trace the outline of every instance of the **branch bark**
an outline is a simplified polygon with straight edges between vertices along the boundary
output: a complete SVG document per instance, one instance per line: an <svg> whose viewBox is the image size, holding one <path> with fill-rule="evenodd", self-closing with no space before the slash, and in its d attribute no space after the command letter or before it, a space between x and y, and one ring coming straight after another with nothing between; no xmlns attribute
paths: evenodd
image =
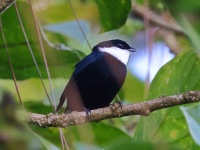
<svg viewBox="0 0 200 150"><path fill-rule="evenodd" d="M141 16L143 18L147 18L149 21L151 23L164 28L165 29L171 30L172 31L176 33L182 34L186 34L185 33L183 30L170 15L171 14L166 13L163 15L159 15L155 13L151 10L144 6L140 5L138 5L134 3L132 6L133 8L133 13L135 13L137 15Z"/></svg>
<svg viewBox="0 0 200 150"><path fill-rule="evenodd" d="M91 114L87 115L86 114L85 112L75 112L75 111L69 114L55 114L51 113L46 115L33 113L29 113L27 117L27 119L28 123L38 125L36 126L45 127L60 127L65 128L72 125L76 125L85 123L91 121L99 121L110 118L115 118L125 116L135 115L148 116L151 112L165 108L184 104L197 102L200 101L200 91L188 91L188 92L181 94L171 96L167 96L161 97L148 101L138 103L134 104L124 105L122 107L112 111L111 107L107 107L94 110L91 110Z"/></svg>
<svg viewBox="0 0 200 150"><path fill-rule="evenodd" d="M16 0L0 0L0 15L10 7Z"/></svg>
<svg viewBox="0 0 200 150"><path fill-rule="evenodd" d="M138 17L143 20L148 20L149 24L150 22L148 29L157 29L156 35L164 41L170 49L170 51L174 53L175 54L177 54L183 51L184 49L184 48L180 42L180 36L185 37L187 36L184 30L176 21L171 15L169 11L162 11L161 13L157 13L152 10L146 6L140 5L136 3L133 3L132 6L132 12L133 16Z"/></svg>

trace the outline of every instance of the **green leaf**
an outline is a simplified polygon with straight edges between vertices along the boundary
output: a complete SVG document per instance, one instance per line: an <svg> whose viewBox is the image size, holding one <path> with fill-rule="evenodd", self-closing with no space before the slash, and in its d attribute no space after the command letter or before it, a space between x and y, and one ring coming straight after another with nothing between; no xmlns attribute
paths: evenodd
<svg viewBox="0 0 200 150"><path fill-rule="evenodd" d="M47 114L51 112L52 112L52 107L48 106L46 106L42 104L39 102L29 101L31 102L24 102L24 105L26 109L30 112L42 114Z"/></svg>
<svg viewBox="0 0 200 150"><path fill-rule="evenodd" d="M171 95L183 92L190 90L196 90L200 89L200 75L199 77L200 71L200 61L197 55L193 52L189 51L190 52L185 52L177 56L168 63L161 68L154 79L153 80L151 84L149 94L147 99L150 99L155 98L160 96Z"/></svg>
<svg viewBox="0 0 200 150"><path fill-rule="evenodd" d="M30 53L25 39L14 7L12 5L2 16L3 29L8 47L8 49L11 60L15 73L17 80L20 80L32 77L39 77L38 73ZM80 60L78 54L82 53L78 51L65 51L57 50L49 46L42 36L49 69L51 74L51 77L55 78L56 77L65 77L70 75L73 69L73 66ZM31 15L30 6L20 1L17 5L21 16L24 21L25 30L32 48L35 58L38 64L43 77L43 78L47 78L47 75L42 54L37 36L33 18L30 19ZM0 52L1 50L0 57L1 62L0 71L0 78L7 79L12 79L10 69L7 58L6 53L5 45L3 41L2 36L0 36Z"/></svg>
<svg viewBox="0 0 200 150"><path fill-rule="evenodd" d="M164 0L171 12L173 16L174 17L176 18L176 22L178 22L182 27L184 32L190 40L191 44L193 44L196 52L197 50L199 54L200 53L199 50L199 43L198 43L200 35L200 27L199 29L200 24L199 19L200 1L194 0L190 0L190 2L179 0L173 1L175 0Z"/></svg>
<svg viewBox="0 0 200 150"><path fill-rule="evenodd" d="M105 146L115 141L124 140L129 140L131 139L127 134L123 132L119 129L113 126L111 126L101 123L92 123L92 128L94 132L96 140L97 141L99 146Z"/></svg>
<svg viewBox="0 0 200 150"><path fill-rule="evenodd" d="M60 148L61 149L62 147L59 134L59 129L57 128L47 128L45 129L37 126L31 125L29 125L29 126L34 133L39 136L46 140L53 145ZM42 140L41 142L44 146L45 144L45 142L44 144Z"/></svg>
<svg viewBox="0 0 200 150"><path fill-rule="evenodd" d="M107 148L105 149L108 150L117 150L115 149L120 150L124 149L127 150L134 150L132 149L139 150L154 150L158 149L154 146L153 145L153 144L145 142L139 142L137 143L130 140L120 140L118 141L117 141L112 144Z"/></svg>
<svg viewBox="0 0 200 150"><path fill-rule="evenodd" d="M189 13L197 11L200 9L200 1L194 0L190 0L189 4L188 1L176 0L177 1L169 0L164 0L164 1L170 9L170 11L171 11L173 15L178 16L183 15L185 13Z"/></svg>
<svg viewBox="0 0 200 150"><path fill-rule="evenodd" d="M199 117L200 111L200 105L198 104L199 105L194 105L186 107L181 107L182 112L183 112L186 119L187 124L191 135L197 144L200 145L200 115Z"/></svg>
<svg viewBox="0 0 200 150"><path fill-rule="evenodd" d="M131 139L128 135L117 128L103 123L88 123L80 126L74 126L67 128L68 136L68 140L71 141L75 140L77 142L86 143L84 144L91 145L95 145L99 147L103 148L107 146L111 143L115 141L122 140L129 140Z"/></svg>
<svg viewBox="0 0 200 150"><path fill-rule="evenodd" d="M51 150L58 150L61 149L57 147L49 141L44 138L41 136L35 133L34 134L39 140L46 149Z"/></svg>
<svg viewBox="0 0 200 150"><path fill-rule="evenodd" d="M144 82L141 81L130 73L131 72L128 72L125 82L122 87L122 88L119 93L119 97L123 100L125 100L129 102L135 102L142 101L144 93Z"/></svg>
<svg viewBox="0 0 200 150"><path fill-rule="evenodd" d="M125 24L126 21L129 13L131 9L131 0L96 0L96 1L98 8L100 16L100 18L103 29L101 30L105 31L103 32L113 30L118 28Z"/></svg>
<svg viewBox="0 0 200 150"><path fill-rule="evenodd" d="M71 37L80 42L80 43L84 43L85 41L85 39L81 31L80 30L79 26L77 26L77 22L75 21L71 21L69 22L64 22L52 24L45 25L43 28L48 31L62 34L66 36L67 37ZM79 23L84 33L88 35L86 35L87 39L88 37L91 33L90 27L88 22L83 20L79 20Z"/></svg>
<svg viewBox="0 0 200 150"><path fill-rule="evenodd" d="M189 133L185 119L183 115L178 106L174 107L160 110L154 112L147 117L142 117L137 127L135 134L134 139L140 141L163 142L167 143L172 149L176 148L183 149L198 149L200 148L193 140ZM181 54L182 55L177 56L172 60L161 68L154 79L151 84L149 93L148 98L149 100L160 96L172 95L184 92L190 90L196 90L200 89L200 61L198 57L194 52L189 51Z"/></svg>
<svg viewBox="0 0 200 150"><path fill-rule="evenodd" d="M77 126L71 126L63 130L61 131L63 131L70 148L78 147L80 143L84 143L84 145L99 147L103 148L109 145L113 142L123 140L127 141L132 139L129 136L120 130L118 128L101 123L88 123L86 124L85 124ZM49 128L45 129L45 130L39 127L31 125L31 128L39 135L51 142L55 144L56 146L61 147L60 142L58 129L56 128Z"/></svg>
<svg viewBox="0 0 200 150"><path fill-rule="evenodd" d="M185 30L185 32L189 38L194 48L194 52L195 50L200 57L200 52L199 48L200 46L199 39L200 41L200 36L197 31L193 28L192 23L191 23L184 17L182 17L182 24Z"/></svg>

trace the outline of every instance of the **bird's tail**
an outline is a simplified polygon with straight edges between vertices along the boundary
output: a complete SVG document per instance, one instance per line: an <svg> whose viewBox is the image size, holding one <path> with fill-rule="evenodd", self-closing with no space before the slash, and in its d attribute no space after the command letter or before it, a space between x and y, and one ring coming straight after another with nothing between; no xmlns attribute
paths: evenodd
<svg viewBox="0 0 200 150"><path fill-rule="evenodd" d="M56 113L57 112L60 110L64 103L66 98L63 93L60 98L60 101L56 109Z"/></svg>

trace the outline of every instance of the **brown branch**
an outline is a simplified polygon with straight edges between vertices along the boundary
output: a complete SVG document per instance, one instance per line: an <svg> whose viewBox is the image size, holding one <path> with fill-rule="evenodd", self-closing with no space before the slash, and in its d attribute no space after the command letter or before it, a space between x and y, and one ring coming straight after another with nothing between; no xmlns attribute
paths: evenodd
<svg viewBox="0 0 200 150"><path fill-rule="evenodd" d="M11 6L15 1L16 0L0 0L0 14L1 14Z"/></svg>
<svg viewBox="0 0 200 150"><path fill-rule="evenodd" d="M132 6L133 8L132 12L133 16L134 16L144 20L148 20L150 25L149 29L154 28L158 29L156 35L157 33L157 36L163 39L163 40L174 54L177 54L184 50L184 48L181 44L178 39L178 37L182 36L186 36L186 35L182 27L178 25L178 24L171 14L167 11L163 11L160 13L159 14L150 9L146 6L139 5L135 3L134 2Z"/></svg>
<svg viewBox="0 0 200 150"><path fill-rule="evenodd" d="M144 6L140 5L138 5L134 3L133 6L133 13L136 15L138 15L143 18L147 18L150 23L157 25L164 28L165 29L166 29L176 32L176 33L185 34L185 33L181 27L182 26L179 26L170 14L166 13L164 13L161 15L159 15L155 13L151 10Z"/></svg>
<svg viewBox="0 0 200 150"><path fill-rule="evenodd" d="M171 107L184 104L197 102L200 101L200 91L190 91L185 93L171 96L160 97L149 101L126 105L122 106L122 108L119 108L115 110L112 110L111 107L107 107L94 110L91 111L91 114L87 115L86 114L85 112L75 112L75 111L69 114L55 114L51 113L47 115L33 113L29 113L27 118L28 122L28 123L37 125L43 127L60 127L64 128L72 125L76 125L85 123L91 121L99 121L110 118L115 118L125 116L136 115L147 116L153 111L169 107Z"/></svg>

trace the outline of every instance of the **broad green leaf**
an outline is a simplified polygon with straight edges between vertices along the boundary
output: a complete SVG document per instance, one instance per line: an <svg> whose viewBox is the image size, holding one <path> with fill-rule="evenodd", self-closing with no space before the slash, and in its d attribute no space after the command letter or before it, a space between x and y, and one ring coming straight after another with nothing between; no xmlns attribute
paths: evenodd
<svg viewBox="0 0 200 150"><path fill-rule="evenodd" d="M38 78L30 78L25 80L19 81L17 81L17 83L23 102L31 101L38 102L44 102L44 104L49 105L49 103L43 86L40 79ZM68 80L67 79L55 78L57 79L52 79L52 83L54 94L57 104L58 104L59 99L62 92L66 85ZM16 100L19 102L18 99L18 95L17 95L15 86L13 80L4 79L0 79L0 89L4 89L12 93ZM51 99L51 92L48 79L43 79L43 81L46 87L48 93ZM35 112L37 112L36 110Z"/></svg>
<svg viewBox="0 0 200 150"><path fill-rule="evenodd" d="M140 141L163 142L168 143L171 148L188 149L198 149L200 148L194 141L190 135L188 129L184 116L180 110L179 106L160 110L154 112L147 117L142 117L138 125L136 130L134 139ZM189 90L200 90L200 60L194 52L189 51L181 54L182 55L177 56L168 63L161 68L152 82L150 88L149 94L147 99L149 100L157 97L162 96L172 95L188 91Z"/></svg>
<svg viewBox="0 0 200 150"><path fill-rule="evenodd" d="M46 149L51 150L58 150L61 149L57 147L52 143L41 136L35 133L34 134L39 140Z"/></svg>
<svg viewBox="0 0 200 150"><path fill-rule="evenodd" d="M107 31L113 30L118 28L125 24L126 21L129 13L131 9L131 1L129 0L96 0L96 1L98 8L100 16L101 23L102 25L102 29L104 32Z"/></svg>
<svg viewBox="0 0 200 150"><path fill-rule="evenodd" d="M129 102L135 102L142 101L144 97L143 98L144 92L144 83L132 75L130 74L132 73L128 72L124 85L123 84L122 88L119 93L119 97L123 100L125 100Z"/></svg>
<svg viewBox="0 0 200 150"><path fill-rule="evenodd" d="M173 15L178 16L188 13L194 12L199 10L200 8L200 1L194 0L190 0L189 4L187 1L177 0L176 1L170 0L164 0L164 2L165 2L172 13Z"/></svg>
<svg viewBox="0 0 200 150"><path fill-rule="evenodd" d="M14 7L12 5L2 16L3 29L8 47L9 53L11 60L15 73L17 80L20 80L32 77L39 77L37 70L33 61L26 42L23 33ZM43 39L48 65L52 78L59 77L69 77L73 69L73 67L79 60L78 53L83 54L78 51L65 51L57 50L49 46L44 39ZM35 57L41 71L43 78L47 77L45 66L38 40L37 36L37 32L34 25L34 21L31 14L30 7L27 3L19 2L17 4L19 11L20 9L20 14L23 19L25 30L32 48ZM0 36L0 78L7 79L12 79L10 69L6 55L5 45L3 41L2 36ZM11 17L13 19L7 19Z"/></svg>
<svg viewBox="0 0 200 150"><path fill-rule="evenodd" d="M196 90L200 89L200 75L199 77L200 71L200 61L198 57L194 52L190 51L189 52L185 52L177 56L168 63L161 68L153 80L151 84L149 94L147 99L150 99L155 98L160 96L164 96L171 95L183 92L190 90Z"/></svg>
<svg viewBox="0 0 200 150"><path fill-rule="evenodd" d="M42 128L37 126L31 125L29 125L30 129L36 134L43 138L53 145L60 148L61 149L62 147L60 139L59 130L58 128Z"/></svg>
<svg viewBox="0 0 200 150"><path fill-rule="evenodd" d="M12 6L15 1L15 0L8 1L4 1L2 0L0 3L0 15L6 11L10 6Z"/></svg>
<svg viewBox="0 0 200 150"><path fill-rule="evenodd" d="M121 149L130 150L134 150L132 149L139 150L156 150L160 148L155 148L157 147L153 145L153 144L145 142L137 142L139 143L134 142L131 140L121 140L113 142L110 146L107 147L106 150L123 150Z"/></svg>
<svg viewBox="0 0 200 150"><path fill-rule="evenodd" d="M93 123L91 124L94 134L95 134L95 138L97 142L97 143L100 147L105 146L115 141L122 140L127 140L131 139L128 135L117 128L113 126L111 126L101 123Z"/></svg>
<svg viewBox="0 0 200 150"><path fill-rule="evenodd" d="M79 126L74 126L67 128L66 132L69 134L65 134L67 139L70 141L76 140L74 141L79 142L94 146L95 145L99 147L104 148L112 143L112 142L122 140L129 140L131 139L128 135L117 128L113 126L108 125L101 123L89 123Z"/></svg>
<svg viewBox="0 0 200 150"><path fill-rule="evenodd" d="M199 25L200 27L199 17L200 1L196 0L192 0L188 3L187 1L177 0L176 1L170 0L164 0L167 5L167 7L171 12L173 16L174 17L176 18L176 22L177 22L182 26L183 30L183 32L187 35L190 40L191 44L193 44L193 45L195 49L199 54L199 43L198 43L200 35L200 30Z"/></svg>
<svg viewBox="0 0 200 150"><path fill-rule="evenodd" d="M24 105L27 111L34 113L45 114L49 114L47 113L53 112L51 107L49 106L47 106L39 102L34 102L34 100L30 101L32 102L24 102Z"/></svg>
<svg viewBox="0 0 200 150"><path fill-rule="evenodd" d="M109 145L113 142L123 140L127 141L132 139L129 136L117 128L112 126L106 125L102 123L89 123L85 124L76 126L72 126L65 129L63 129L64 134L68 142L70 148L72 148L77 147L80 143L84 143L85 145L98 147L103 148L104 148ZM35 132L44 138L53 143L59 147L61 147L60 145L58 129L56 128L48 128L44 130L44 129L35 126L31 126L31 127L34 131Z"/></svg>
<svg viewBox="0 0 200 150"><path fill-rule="evenodd" d="M194 105L186 107L181 107L182 112L183 112L186 119L187 124L191 135L197 144L200 145L200 115L199 117L200 111L200 105L198 104L199 105Z"/></svg>
<svg viewBox="0 0 200 150"><path fill-rule="evenodd" d="M182 24L185 30L185 32L189 38L194 48L194 51L196 51L200 57L200 52L199 48L200 46L199 39L200 41L200 36L197 31L193 28L192 23L191 23L184 17L182 17Z"/></svg>
<svg viewBox="0 0 200 150"><path fill-rule="evenodd" d="M72 37L73 38L81 43L84 43L85 41L85 39L76 21L71 21L69 22L64 22L53 24L49 24L44 26L43 28L46 30L51 31L49 32L54 32L62 34L66 36ZM84 20L79 20L80 25L84 33L88 35L85 36L88 37L91 31L90 32L90 27L88 22Z"/></svg>
<svg viewBox="0 0 200 150"><path fill-rule="evenodd" d="M84 143L78 142L76 142L75 147L74 149L79 150L91 150L89 149L94 150L101 150L103 149L97 146L91 145L89 145Z"/></svg>

